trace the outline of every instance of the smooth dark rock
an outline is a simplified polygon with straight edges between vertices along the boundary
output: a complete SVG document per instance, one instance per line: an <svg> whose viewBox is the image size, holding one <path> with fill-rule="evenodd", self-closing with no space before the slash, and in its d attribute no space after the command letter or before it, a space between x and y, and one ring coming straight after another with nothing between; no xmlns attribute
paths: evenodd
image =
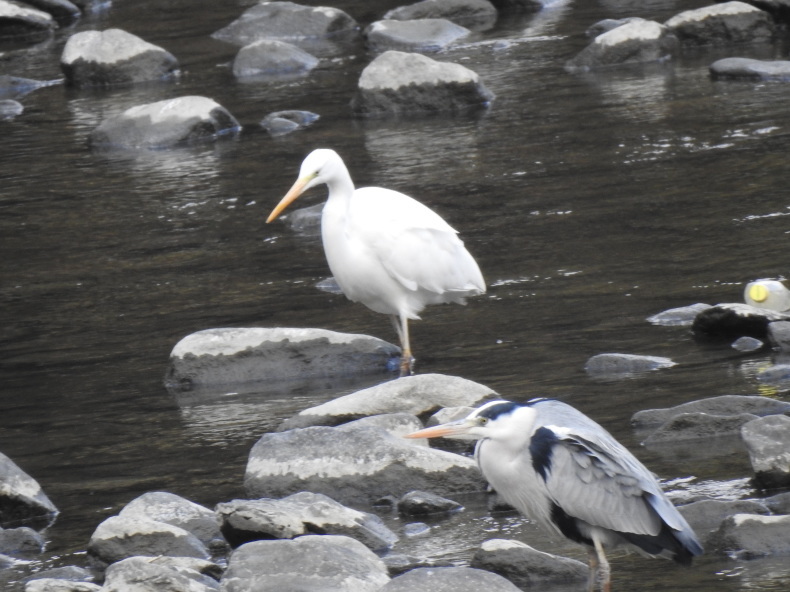
<svg viewBox="0 0 790 592"><path fill-rule="evenodd" d="M156 556L160 555L208 559L210 554L203 543L188 531L162 522L141 518L125 518L118 516L113 516L100 523L90 538L87 550L89 555L102 564L111 564L126 558L137 556Z"/></svg>
<svg viewBox="0 0 790 592"><path fill-rule="evenodd" d="M673 57L679 47L678 39L670 29L653 21L641 20L633 20L599 35L582 51L565 64L569 70L585 70L629 64L665 61Z"/></svg>
<svg viewBox="0 0 790 592"><path fill-rule="evenodd" d="M21 39L32 42L38 42L51 36L53 31L58 28L58 24L52 16L46 12L30 7L4 0L0 0L0 39Z"/></svg>
<svg viewBox="0 0 790 592"><path fill-rule="evenodd" d="M710 545L711 549L735 559L751 559L768 556L790 554L790 515L776 516L768 516L749 514L737 514L725 518L720 527L710 538Z"/></svg>
<svg viewBox="0 0 790 592"><path fill-rule="evenodd" d="M762 340L767 340L769 322L783 320L790 320L790 315L770 310L739 303L723 303L701 311L696 317L692 325L692 331L698 338L731 341L742 336L747 336Z"/></svg>
<svg viewBox="0 0 790 592"><path fill-rule="evenodd" d="M148 492L129 502L118 514L122 518L132 519L141 518L153 520L181 528L191 533L208 547L220 551L226 550L227 545L221 533L215 514L212 510L169 492Z"/></svg>
<svg viewBox="0 0 790 592"><path fill-rule="evenodd" d="M219 504L216 509L216 514L222 525L222 531L234 547L253 540L270 539L287 539L312 533L350 536L375 551L390 548L397 540L397 535L384 525L379 516L349 508L324 495L304 491L279 500L271 499L237 500Z"/></svg>
<svg viewBox="0 0 790 592"><path fill-rule="evenodd" d="M589 570L588 566L580 561L539 551L520 541L501 539L491 539L484 542L474 555L471 562L471 566L497 573L522 589L538 589L550 582L570 582L583 581L588 578Z"/></svg>
<svg viewBox="0 0 790 592"><path fill-rule="evenodd" d="M759 487L769 488L790 486L790 434L790 417L783 415L774 415L756 419L744 425L741 431L742 437L746 445L755 474L754 480Z"/></svg>
<svg viewBox="0 0 790 592"><path fill-rule="evenodd" d="M289 110L270 113L261 120L260 124L271 136L281 136L310 126L318 120L320 116L314 113L306 111ZM294 219L299 217L294 215L299 211L293 212L289 220L290 226L298 231L294 223ZM323 208L323 204L319 204L320 208L319 213ZM320 214L317 221L320 228Z"/></svg>
<svg viewBox="0 0 790 592"><path fill-rule="evenodd" d="M698 413L704 413L714 415L728 415L737 416L743 414L752 414L756 416L764 416L784 413L790 411L790 402L787 402L760 396L730 395L723 395L684 403L670 408L641 410L633 415L631 421L632 425L639 428L658 426L681 414Z"/></svg>
<svg viewBox="0 0 790 592"><path fill-rule="evenodd" d="M268 76L305 74L309 72L319 64L320 60L311 54L292 44L274 39L264 39L245 46L237 53L232 66L234 75L239 78Z"/></svg>
<svg viewBox="0 0 790 592"><path fill-rule="evenodd" d="M4 454L0 453L0 527L6 528L23 525L29 525L35 528L43 528L51 524L58 514L58 510L45 494L38 483Z"/></svg>
<svg viewBox="0 0 790 592"><path fill-rule="evenodd" d="M744 2L732 1L681 12L664 23L675 33L682 44L688 46L711 45L732 45L771 42L775 34L775 23L768 13Z"/></svg>
<svg viewBox="0 0 790 592"><path fill-rule="evenodd" d="M716 415L698 412L677 414L670 419L646 439L643 444L647 446L663 443L673 444L682 441L702 440L712 438L726 436L738 436L743 425L757 418L757 416L750 414L726 415Z"/></svg>
<svg viewBox="0 0 790 592"><path fill-rule="evenodd" d="M669 309L648 317L647 321L655 325L666 326L691 326L699 313L712 307L711 305L700 303L687 306Z"/></svg>
<svg viewBox="0 0 790 592"><path fill-rule="evenodd" d="M718 60L709 67L711 76L716 79L740 79L790 82L790 61L782 60L771 61L737 57L731 57Z"/></svg>
<svg viewBox="0 0 790 592"><path fill-rule="evenodd" d="M60 63L68 84L79 87L127 85L142 82L171 79L179 74L179 61L169 52L121 29L109 29L104 31L83 31L70 37L63 50Z"/></svg>
<svg viewBox="0 0 790 592"><path fill-rule="evenodd" d="M386 117L446 114L464 114L488 107L495 96L483 84L476 73L458 64L436 61L420 54L395 51L387 51L376 58L362 71L356 92L352 100L352 109L355 115L363 117Z"/></svg>
<svg viewBox="0 0 790 592"><path fill-rule="evenodd" d="M462 505L452 500L428 492L418 491L411 491L400 498L397 503L397 509L400 514L406 516L417 516L437 514L445 514L460 511L464 509Z"/></svg>
<svg viewBox="0 0 790 592"><path fill-rule="evenodd" d="M370 387L329 401L323 404L304 410L280 424L279 430L285 430L320 425L334 426L365 417L384 414L399 413L422 416L446 407L468 406L473 407L487 399L495 397L496 393L484 385L458 377L436 374L424 374L400 378Z"/></svg>
<svg viewBox="0 0 790 592"><path fill-rule="evenodd" d="M612 378L625 377L670 367L676 365L671 359L663 357L616 353L597 354L590 358L585 366L585 370L588 374L600 378Z"/></svg>
<svg viewBox="0 0 790 592"><path fill-rule="evenodd" d="M221 581L222 592L281 592L294 589L294 582L299 582L299 590L343 592L378 592L389 580L386 567L379 557L361 543L346 536L328 535L305 535L292 540L254 541L243 545L233 552Z"/></svg>
<svg viewBox="0 0 790 592"><path fill-rule="evenodd" d="M412 490L423 490L447 496L462 492L484 491L486 486L474 460L466 457L413 444L408 440L392 436L380 428L370 427L341 426L337 427L313 427L266 434L253 446L249 456L244 483L249 497L271 497L278 498L305 490L324 494L343 504L367 504L386 495L400 496Z"/></svg>
<svg viewBox="0 0 790 592"><path fill-rule="evenodd" d="M215 141L223 137L233 137L240 131L241 127L236 119L223 107L211 99L197 96L185 96L129 108L120 114L103 121L90 135L90 146L99 149L128 149L132 150L172 148L176 146Z"/></svg>
<svg viewBox="0 0 790 592"><path fill-rule="evenodd" d="M411 570L393 579L379 591L382 592L519 592L519 588L506 579L499 575L488 571L467 567L426 567Z"/></svg>
<svg viewBox="0 0 790 592"><path fill-rule="evenodd" d="M327 377L371 373L385 373L389 360L400 357L400 350L397 346L371 336L341 333L321 329L297 328L220 328L200 331L181 339L170 354L170 365L166 379L169 386L186 390L198 385L209 385L247 383L259 381L314 377Z"/></svg>
<svg viewBox="0 0 790 592"><path fill-rule="evenodd" d="M720 500L710 499L697 501L677 507L679 511L689 524L704 546L708 544L712 536L717 532L725 518L738 514L754 514L767 515L771 513L767 505L758 501L750 500Z"/></svg>
<svg viewBox="0 0 790 592"><path fill-rule="evenodd" d="M435 19L439 18L446 19L458 25L477 31L487 30L495 25L498 15L497 10L492 3L487 0L424 0L416 3L395 8L385 13L383 19L392 20Z"/></svg>
<svg viewBox="0 0 790 592"><path fill-rule="evenodd" d="M370 48L376 51L397 50L411 52L435 52L444 49L471 33L468 29L445 19L418 19L405 21L395 20L384 20L375 22L365 29L364 35Z"/></svg>
<svg viewBox="0 0 790 592"><path fill-rule="evenodd" d="M219 582L201 572L207 562L187 560L180 558L137 556L120 560L107 567L102 592L158 592L162 591L173 592L219 592Z"/></svg>

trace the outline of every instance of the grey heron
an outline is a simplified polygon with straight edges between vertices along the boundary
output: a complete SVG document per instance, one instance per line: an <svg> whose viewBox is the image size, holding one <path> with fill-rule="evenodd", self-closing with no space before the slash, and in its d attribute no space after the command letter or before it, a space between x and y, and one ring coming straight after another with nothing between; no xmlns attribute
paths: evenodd
<svg viewBox="0 0 790 592"><path fill-rule="evenodd" d="M401 343L401 376L411 374L413 361L409 337L408 320L417 320L426 305L444 303L465 304L465 297L483 294L487 290L479 267L451 226L435 212L407 195L388 189L373 187L355 189L346 165L334 150L318 149L310 153L302 163L298 179L270 214L267 223L277 218L283 210L305 191L320 184L326 184L330 192L322 213L321 228L324 251L331 271L339 287L349 300L361 303L376 312L391 315Z"/></svg>
<svg viewBox="0 0 790 592"><path fill-rule="evenodd" d="M523 405L501 400L484 404L464 419L408 434L407 438L427 438L442 437L477 440L475 456L482 473L495 491L508 503L546 529L588 547L591 568L589 589L594 590L597 584L606 592L611 589L610 567L605 553L606 549L620 546L650 556L664 556L686 566L703 550L690 526L664 494L652 473L605 429L575 408L556 400L536 399Z"/></svg>

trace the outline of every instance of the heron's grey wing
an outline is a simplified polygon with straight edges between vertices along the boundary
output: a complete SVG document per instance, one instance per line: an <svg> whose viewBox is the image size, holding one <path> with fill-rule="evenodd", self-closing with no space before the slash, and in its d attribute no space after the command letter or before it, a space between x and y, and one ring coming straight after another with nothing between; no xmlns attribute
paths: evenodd
<svg viewBox="0 0 790 592"><path fill-rule="evenodd" d="M654 535L659 533L663 516L659 514L654 506L653 497L664 498L652 474L626 449L613 440L597 442L597 434L582 435L565 428L549 426L539 429L551 431L551 435L543 433L543 438L550 443L550 459L543 474L547 489L555 502L569 516L581 519L593 525L627 533Z"/></svg>

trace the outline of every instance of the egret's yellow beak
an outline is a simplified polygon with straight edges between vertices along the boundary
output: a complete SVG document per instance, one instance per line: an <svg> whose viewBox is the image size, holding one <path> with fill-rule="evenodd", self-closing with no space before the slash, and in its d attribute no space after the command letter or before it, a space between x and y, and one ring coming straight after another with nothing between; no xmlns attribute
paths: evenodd
<svg viewBox="0 0 790 592"><path fill-rule="evenodd" d="M450 438L457 437L463 438L467 436L472 424L464 419L463 420L452 422L445 424L428 428L402 436L411 439L426 438L446 437Z"/></svg>
<svg viewBox="0 0 790 592"><path fill-rule="evenodd" d="M270 222L277 218L282 212L285 209L304 192L307 185L314 177L314 175L303 177L297 180L287 193L277 205L267 218L266 223Z"/></svg>

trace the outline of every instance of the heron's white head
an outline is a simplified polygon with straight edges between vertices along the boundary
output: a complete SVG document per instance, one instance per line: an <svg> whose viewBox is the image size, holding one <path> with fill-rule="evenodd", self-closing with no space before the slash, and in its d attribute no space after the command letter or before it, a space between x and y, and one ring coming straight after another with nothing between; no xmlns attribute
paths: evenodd
<svg viewBox="0 0 790 592"><path fill-rule="evenodd" d="M530 407L502 400L487 403L476 409L464 419L424 429L404 436L408 438L429 438L442 437L467 440L494 439L511 440L522 435L528 438L535 416L535 410Z"/></svg>
<svg viewBox="0 0 790 592"><path fill-rule="evenodd" d="M348 172L341 158L333 149L316 149L309 154L302 163L298 179L270 214L266 221L268 223L275 219L295 200L303 193L313 187L323 184L330 184L340 176L348 176Z"/></svg>

